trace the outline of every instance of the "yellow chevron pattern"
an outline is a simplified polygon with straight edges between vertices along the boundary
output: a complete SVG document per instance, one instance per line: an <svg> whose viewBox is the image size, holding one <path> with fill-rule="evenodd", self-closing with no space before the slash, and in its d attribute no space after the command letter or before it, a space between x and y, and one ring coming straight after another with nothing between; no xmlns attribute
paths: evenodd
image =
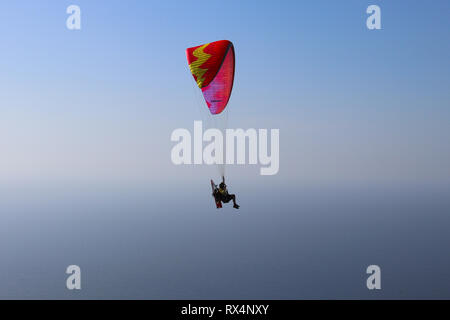
<svg viewBox="0 0 450 320"><path fill-rule="evenodd" d="M201 88L205 79L203 77L207 69L203 69L199 67L208 60L211 56L211 55L204 52L204 49L210 44L208 43L194 50L192 54L198 59L194 61L189 65L192 74L196 77L197 81L197 85Z"/></svg>

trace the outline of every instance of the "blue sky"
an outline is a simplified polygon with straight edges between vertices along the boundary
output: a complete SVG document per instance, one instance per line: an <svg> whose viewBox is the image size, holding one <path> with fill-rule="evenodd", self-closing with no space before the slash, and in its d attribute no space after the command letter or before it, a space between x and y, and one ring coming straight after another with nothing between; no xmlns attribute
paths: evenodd
<svg viewBox="0 0 450 320"><path fill-rule="evenodd" d="M246 128L279 128L281 132L280 175L266 180L280 183L300 181L335 183L347 181L372 182L430 183L450 181L450 153L447 142L450 135L449 42L448 1L374 1L226 1L199 1L194 3L166 1L17 1L2 3L0 19L3 47L0 53L0 102L3 151L6 156L0 162L0 175L7 180L65 179L74 180L176 180L199 170L173 166L170 161L170 133L177 127L192 128L193 120L202 118L195 99L195 86L188 72L184 51L187 47L220 39L233 40L237 58L235 86L229 106L229 126ZM66 8L71 4L80 5L82 12L82 31L70 31L65 28ZM366 28L366 7L371 4L379 4L382 12L382 30L370 31ZM257 179L258 167L235 167L235 174Z"/></svg>

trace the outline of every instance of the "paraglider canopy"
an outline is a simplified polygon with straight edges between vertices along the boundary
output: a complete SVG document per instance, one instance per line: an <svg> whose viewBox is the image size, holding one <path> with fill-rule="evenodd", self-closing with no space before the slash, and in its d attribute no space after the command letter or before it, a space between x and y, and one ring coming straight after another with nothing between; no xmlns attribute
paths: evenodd
<svg viewBox="0 0 450 320"><path fill-rule="evenodd" d="M218 41L209 43L186 49L187 58L190 70L199 88L201 89L207 105L212 115L220 114L226 107L230 98L234 80L235 62L235 57L233 44L227 40Z"/></svg>

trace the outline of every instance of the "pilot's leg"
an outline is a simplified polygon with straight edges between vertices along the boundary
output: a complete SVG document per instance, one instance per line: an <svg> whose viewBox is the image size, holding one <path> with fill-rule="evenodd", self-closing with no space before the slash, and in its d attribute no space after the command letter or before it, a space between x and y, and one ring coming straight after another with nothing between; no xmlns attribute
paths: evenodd
<svg viewBox="0 0 450 320"><path fill-rule="evenodd" d="M236 206L236 198L234 194L231 194L230 196L233 202L233 205Z"/></svg>

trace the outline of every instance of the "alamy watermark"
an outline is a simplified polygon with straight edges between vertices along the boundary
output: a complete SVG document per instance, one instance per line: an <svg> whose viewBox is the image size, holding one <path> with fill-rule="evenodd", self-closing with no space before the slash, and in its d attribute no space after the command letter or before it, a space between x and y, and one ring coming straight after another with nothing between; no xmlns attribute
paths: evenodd
<svg viewBox="0 0 450 320"><path fill-rule="evenodd" d="M209 165L216 164L246 164L246 156L248 153L248 164L256 165L261 164L260 175L274 175L278 173L279 169L279 129L270 129L270 155L269 152L268 129L225 129L225 136L222 130L214 128L207 129L203 133L203 125L202 121L194 121L194 128L193 139L189 130L182 128L175 129L171 135L171 141L178 142L172 149L171 154L171 160L176 165L205 164ZM203 148L204 142L210 143Z"/></svg>
<svg viewBox="0 0 450 320"><path fill-rule="evenodd" d="M81 270L79 266L77 265L69 265L66 270L66 274L69 274L69 276L66 280L66 285L67 289L72 290L80 290L81 288Z"/></svg>
<svg viewBox="0 0 450 320"><path fill-rule="evenodd" d="M70 15L67 19L66 21L66 25L67 29L72 30L80 30L81 28L81 10L79 6L77 5L71 5L66 9L66 13Z"/></svg>
<svg viewBox="0 0 450 320"><path fill-rule="evenodd" d="M370 275L367 279L366 281L366 285L369 290L373 290L375 289L380 290L381 288L381 268L377 265L371 265L367 267L366 272L366 273Z"/></svg>

